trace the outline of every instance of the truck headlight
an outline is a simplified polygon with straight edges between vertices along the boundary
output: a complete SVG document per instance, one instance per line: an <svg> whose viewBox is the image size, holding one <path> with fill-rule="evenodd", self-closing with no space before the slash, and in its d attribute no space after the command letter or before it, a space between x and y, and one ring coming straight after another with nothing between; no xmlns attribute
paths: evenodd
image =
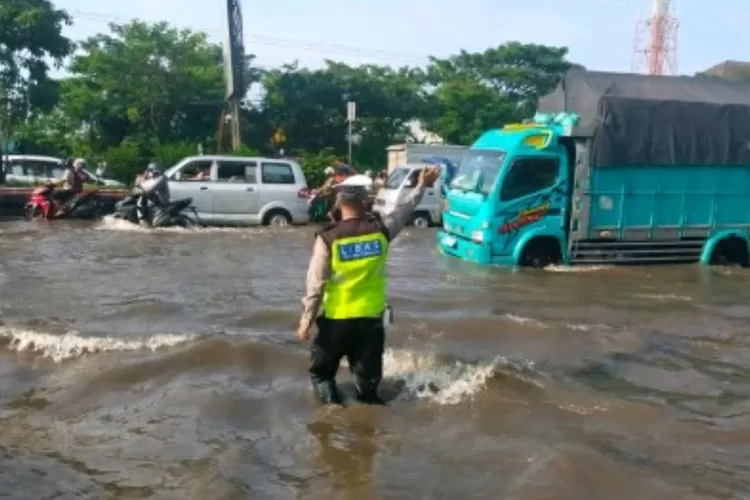
<svg viewBox="0 0 750 500"><path fill-rule="evenodd" d="M471 240L478 243L483 243L484 239L484 233L481 231L474 231L471 236Z"/></svg>

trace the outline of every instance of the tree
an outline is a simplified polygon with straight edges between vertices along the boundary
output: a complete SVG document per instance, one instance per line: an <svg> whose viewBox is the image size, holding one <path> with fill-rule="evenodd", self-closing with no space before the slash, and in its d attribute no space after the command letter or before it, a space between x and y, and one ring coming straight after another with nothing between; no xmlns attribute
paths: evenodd
<svg viewBox="0 0 750 500"><path fill-rule="evenodd" d="M354 164L360 169L379 169L385 164L385 147L411 139L409 125L415 120L450 143L471 144L483 131L531 116L539 97L553 89L563 72L571 67L565 48L511 42L479 53L461 52L445 59L432 58L426 68L396 68L374 65L354 66L328 60L321 69L300 68L296 63L262 71L252 67L253 55L245 59L246 86L258 82L263 90L241 109L243 152L270 155L280 152L300 158L310 181L314 184L328 164L347 157L346 100L356 101ZM196 152L199 143L207 152L223 139L218 132L225 108L222 47L209 42L204 33L177 29L165 23L152 24L136 21L122 25L111 25L109 32L84 40L68 68L72 76L48 86L47 100L34 97L36 110L19 130L25 152L83 156L105 160L118 178L129 182L136 170L152 159L167 165ZM46 55L59 59L71 49L58 31L67 18L62 11L50 10L45 18L40 6L52 9L47 0L2 0L0 19L36 21L38 30L25 32L13 24L8 35L0 23L0 75L10 82L11 68L18 68L12 88L17 95L28 80L18 80L24 69ZM25 36L33 40L31 56L22 50ZM38 7L34 15L22 14L22 5ZM57 37L37 35L36 31L52 33L57 26ZM13 66L4 62L11 50ZM53 108L55 94L59 92L59 103Z"/></svg>
<svg viewBox="0 0 750 500"><path fill-rule="evenodd" d="M151 24L135 21L125 25L110 25L110 34L99 34L81 43L83 53L75 57L70 67L73 77L62 82L61 106L65 113L86 124L92 151L101 153L126 141L134 145L142 157L149 157L162 145L173 142L209 144L215 141L217 126L224 104L224 77L221 47L208 41L205 34L171 27L165 23ZM250 71L251 55L245 59L249 86L258 75Z"/></svg>
<svg viewBox="0 0 750 500"><path fill-rule="evenodd" d="M10 123L25 119L32 112L38 110L48 110L55 105L57 98L57 84L48 77L49 61L58 66L72 50L72 42L62 35L62 28L72 22L65 11L56 9L48 0L3 0L0 4L0 125L5 124L6 132Z"/></svg>
<svg viewBox="0 0 750 500"><path fill-rule="evenodd" d="M318 70L302 69L293 64L269 71L263 81L265 92L262 106L265 118L273 129L282 129L287 139L285 149L291 152L316 152L326 150L341 157L346 156L347 144L346 102L350 100L357 103L357 118L355 134L361 138L355 150L356 163L371 166L381 162L386 146L407 136L407 123L420 115L423 106L420 72L409 68L396 69L371 65L353 67L342 63L327 61L325 68Z"/></svg>
<svg viewBox="0 0 750 500"><path fill-rule="evenodd" d="M539 97L553 90L560 78L573 64L566 60L567 48L510 42L480 53L470 53L463 51L446 59L432 58L427 70L427 80L433 90L430 96L430 101L433 111L425 117L426 126L449 142L460 144L470 144L485 130L501 126L506 123L523 119L532 115Z"/></svg>
<svg viewBox="0 0 750 500"><path fill-rule="evenodd" d="M63 82L62 95L64 112L91 126L92 139L99 150L118 145L128 137L147 149L157 144L172 140L204 139L216 125L217 110L211 123L206 123L206 103L215 103L218 109L223 99L223 74L220 48L209 43L204 34L171 28L165 23L151 25L137 21L125 25L110 25L111 34L99 34L81 43L82 54L75 57L70 67L73 77Z"/></svg>

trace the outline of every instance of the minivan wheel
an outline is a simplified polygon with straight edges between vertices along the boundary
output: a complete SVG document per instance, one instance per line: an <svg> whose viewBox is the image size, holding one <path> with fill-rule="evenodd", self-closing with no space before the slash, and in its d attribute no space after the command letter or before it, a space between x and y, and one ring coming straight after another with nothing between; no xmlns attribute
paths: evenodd
<svg viewBox="0 0 750 500"><path fill-rule="evenodd" d="M428 215L424 214L415 214L413 221L413 226L420 228L429 228L431 224L431 221Z"/></svg>
<svg viewBox="0 0 750 500"><path fill-rule="evenodd" d="M268 226L277 227L284 227L290 225L292 221L291 217L286 211L282 210L273 210L265 216L263 221L264 225Z"/></svg>

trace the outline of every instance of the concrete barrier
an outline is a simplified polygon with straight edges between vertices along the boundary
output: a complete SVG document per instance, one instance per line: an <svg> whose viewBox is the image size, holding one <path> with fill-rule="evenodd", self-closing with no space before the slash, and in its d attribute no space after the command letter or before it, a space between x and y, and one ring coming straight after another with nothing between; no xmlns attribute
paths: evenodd
<svg viewBox="0 0 750 500"><path fill-rule="evenodd" d="M0 216L19 216L23 215L23 208L35 187L0 187ZM129 190L98 190L98 194L105 202L105 207L107 211L114 210L114 205L128 195ZM86 189L83 191L90 191Z"/></svg>

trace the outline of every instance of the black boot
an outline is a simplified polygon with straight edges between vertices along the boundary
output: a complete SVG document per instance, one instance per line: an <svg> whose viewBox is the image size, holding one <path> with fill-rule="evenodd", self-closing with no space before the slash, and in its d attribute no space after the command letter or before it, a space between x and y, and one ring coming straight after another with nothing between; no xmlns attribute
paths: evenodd
<svg viewBox="0 0 750 500"><path fill-rule="evenodd" d="M342 405L343 401L340 395L335 381L329 381L319 382L313 381L313 390L320 403L326 405Z"/></svg>
<svg viewBox="0 0 750 500"><path fill-rule="evenodd" d="M378 388L380 380L364 380L354 375L355 395L356 399L361 403L375 405L387 405L378 395Z"/></svg>

